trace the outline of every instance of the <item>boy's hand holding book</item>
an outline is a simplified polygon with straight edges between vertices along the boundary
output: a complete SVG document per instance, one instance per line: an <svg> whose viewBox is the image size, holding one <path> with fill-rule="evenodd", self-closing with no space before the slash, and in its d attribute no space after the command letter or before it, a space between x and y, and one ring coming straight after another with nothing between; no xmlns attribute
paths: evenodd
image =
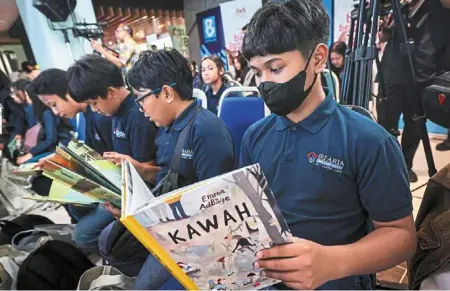
<svg viewBox="0 0 450 291"><path fill-rule="evenodd" d="M139 162L127 155L122 154L115 152L105 152L103 155L105 159L106 159L112 162L117 166L121 166L122 161L129 161L136 169L143 180L147 182L154 183L156 178L156 174L160 171L160 167L156 166L154 161L146 162Z"/></svg>
<svg viewBox="0 0 450 291"><path fill-rule="evenodd" d="M121 209L117 208L110 203L106 201L105 200L104 207L105 209L112 214L114 218L119 219L120 219L121 213Z"/></svg>
<svg viewBox="0 0 450 291"><path fill-rule="evenodd" d="M265 276L283 281L284 284L291 288L298 290L313 290L327 282L342 277L338 274L340 269L339 265L342 261L335 259L333 248L321 245L311 241L295 238L295 242L288 244L280 245L258 251L256 255L258 260L253 264L255 268L262 268Z"/></svg>

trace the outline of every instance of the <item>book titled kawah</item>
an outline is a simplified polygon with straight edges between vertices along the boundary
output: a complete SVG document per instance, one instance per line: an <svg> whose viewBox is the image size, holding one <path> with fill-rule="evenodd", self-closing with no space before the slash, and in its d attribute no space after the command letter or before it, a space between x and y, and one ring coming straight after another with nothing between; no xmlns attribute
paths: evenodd
<svg viewBox="0 0 450 291"><path fill-rule="evenodd" d="M155 198L129 162L123 162L122 167L123 188L122 193L122 210L121 221L133 234L172 274L187 289L219 290L236 289L260 289L278 283L279 281L262 276L260 270L253 269L257 251L271 246L292 242L292 236L259 165L252 165L172 192Z"/></svg>

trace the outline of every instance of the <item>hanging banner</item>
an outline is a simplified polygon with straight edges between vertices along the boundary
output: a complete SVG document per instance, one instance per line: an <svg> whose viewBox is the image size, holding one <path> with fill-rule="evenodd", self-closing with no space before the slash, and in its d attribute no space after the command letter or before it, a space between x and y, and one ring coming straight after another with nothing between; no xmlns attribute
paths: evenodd
<svg viewBox="0 0 450 291"><path fill-rule="evenodd" d="M199 30L200 46L201 57L212 55L218 55L221 57L225 64L227 64L227 53L225 47L224 35L223 31L221 11L220 6L196 14L197 21Z"/></svg>
<svg viewBox="0 0 450 291"><path fill-rule="evenodd" d="M353 0L340 0L338 1L334 1L334 15L333 19L334 33L334 42L339 41L343 41L347 43L348 35L350 29L351 19L351 12L353 8Z"/></svg>
<svg viewBox="0 0 450 291"><path fill-rule="evenodd" d="M228 50L232 52L237 52L241 50L244 33L243 34L242 27L243 27L250 22L251 18L262 5L262 0L252 0L240 1L236 0L220 4L221 10L224 35L225 45Z"/></svg>

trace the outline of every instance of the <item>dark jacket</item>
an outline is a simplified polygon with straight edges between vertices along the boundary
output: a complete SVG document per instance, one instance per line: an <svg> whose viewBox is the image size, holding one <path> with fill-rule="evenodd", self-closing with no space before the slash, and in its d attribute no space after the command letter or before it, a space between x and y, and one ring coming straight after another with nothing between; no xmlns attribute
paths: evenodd
<svg viewBox="0 0 450 291"><path fill-rule="evenodd" d="M417 251L408 264L409 289L420 289L421 282L427 277L447 264L450 260L450 163L430 179L426 190L415 222L418 241Z"/></svg>

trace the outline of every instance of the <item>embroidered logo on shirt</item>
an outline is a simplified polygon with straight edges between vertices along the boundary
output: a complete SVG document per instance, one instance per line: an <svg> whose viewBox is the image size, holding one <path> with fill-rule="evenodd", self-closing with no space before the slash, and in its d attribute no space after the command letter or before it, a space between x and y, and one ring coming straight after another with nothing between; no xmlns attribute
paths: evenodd
<svg viewBox="0 0 450 291"><path fill-rule="evenodd" d="M193 151L189 149L182 149L181 158L186 159L192 159L193 157Z"/></svg>
<svg viewBox="0 0 450 291"><path fill-rule="evenodd" d="M121 132L118 128L114 128L114 132L113 132L116 137L120 139L124 139L126 138L126 134L122 131Z"/></svg>
<svg viewBox="0 0 450 291"><path fill-rule="evenodd" d="M99 135L97 134L99 133L95 133L94 138L96 141L101 141L101 139Z"/></svg>
<svg viewBox="0 0 450 291"><path fill-rule="evenodd" d="M306 157L310 163L320 167L340 173L342 173L342 171L344 167L344 163L342 160L334 158L324 154L318 154L314 152L311 152L306 155Z"/></svg>

